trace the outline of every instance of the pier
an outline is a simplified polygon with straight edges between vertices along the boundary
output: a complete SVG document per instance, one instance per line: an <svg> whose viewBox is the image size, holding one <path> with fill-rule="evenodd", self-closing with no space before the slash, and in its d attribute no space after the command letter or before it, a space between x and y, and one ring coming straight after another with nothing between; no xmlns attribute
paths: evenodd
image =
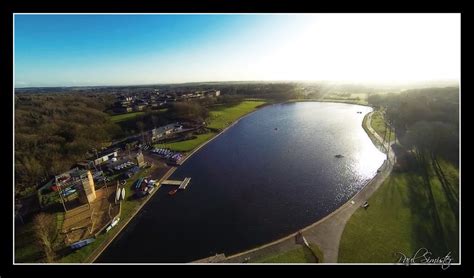
<svg viewBox="0 0 474 278"><path fill-rule="evenodd" d="M163 185L170 185L179 186L178 189L183 190L187 187L191 179L192 178L188 177L183 180L184 181L174 180L166 180L161 183Z"/></svg>

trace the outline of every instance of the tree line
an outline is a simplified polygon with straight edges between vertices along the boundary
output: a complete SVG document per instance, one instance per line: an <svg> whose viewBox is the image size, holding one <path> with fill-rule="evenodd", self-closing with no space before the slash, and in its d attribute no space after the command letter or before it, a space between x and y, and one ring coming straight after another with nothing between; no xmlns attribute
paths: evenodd
<svg viewBox="0 0 474 278"><path fill-rule="evenodd" d="M410 149L413 149L420 159L424 159L425 154L435 158L439 155L457 165L459 157L459 88L455 87L448 87L446 88L432 88L409 90L396 94L373 94L368 97L368 101L371 105L382 108L385 112L385 117L390 125L395 131L397 137L402 145Z"/></svg>
<svg viewBox="0 0 474 278"><path fill-rule="evenodd" d="M120 132L119 127L111 122L108 114L102 112L108 104L107 98L66 94L46 95L37 94L25 96L16 96L15 101L15 180L17 193L34 189L52 176L69 169L74 163L87 157L90 150L94 148L99 149L115 135Z"/></svg>

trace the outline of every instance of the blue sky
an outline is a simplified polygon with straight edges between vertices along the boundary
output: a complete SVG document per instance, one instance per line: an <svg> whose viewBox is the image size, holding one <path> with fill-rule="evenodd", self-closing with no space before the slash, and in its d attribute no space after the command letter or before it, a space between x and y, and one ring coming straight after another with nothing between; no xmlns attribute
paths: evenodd
<svg viewBox="0 0 474 278"><path fill-rule="evenodd" d="M16 87L42 86L115 85L192 82L197 81L266 80L314 80L325 79L354 80L384 80L457 78L459 74L459 15L355 15L333 14L223 15L39 15L17 14L14 19L15 29L15 83Z"/></svg>

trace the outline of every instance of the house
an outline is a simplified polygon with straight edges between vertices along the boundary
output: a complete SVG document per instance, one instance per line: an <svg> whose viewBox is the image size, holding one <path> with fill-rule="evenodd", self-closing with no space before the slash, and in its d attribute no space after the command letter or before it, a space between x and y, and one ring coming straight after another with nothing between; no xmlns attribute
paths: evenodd
<svg viewBox="0 0 474 278"><path fill-rule="evenodd" d="M109 149L102 151L99 153L97 153L95 157L89 160L93 161L93 164L96 166L100 165L105 162L112 159L112 158L116 158L118 154L118 148L114 148L116 149Z"/></svg>
<svg viewBox="0 0 474 278"><path fill-rule="evenodd" d="M174 123L170 124L153 129L151 132L152 141L155 141L160 139L175 132L182 130L182 125L181 125L178 123Z"/></svg>
<svg viewBox="0 0 474 278"><path fill-rule="evenodd" d="M208 97L216 97L220 96L220 91L218 90L210 90L205 92Z"/></svg>
<svg viewBox="0 0 474 278"><path fill-rule="evenodd" d="M134 108L135 111L142 111L146 106L143 104L137 104L139 105L135 105Z"/></svg>

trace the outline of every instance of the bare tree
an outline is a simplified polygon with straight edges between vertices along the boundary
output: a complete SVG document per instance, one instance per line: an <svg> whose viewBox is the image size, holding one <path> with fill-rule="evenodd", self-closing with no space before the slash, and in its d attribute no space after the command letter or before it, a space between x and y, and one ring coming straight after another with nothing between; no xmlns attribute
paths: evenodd
<svg viewBox="0 0 474 278"><path fill-rule="evenodd" d="M35 236L37 237L38 243L44 253L46 262L53 262L55 257L55 253L53 249L53 239L54 233L56 226L53 220L54 220L53 215L44 213L40 213L35 216L34 220L34 224Z"/></svg>

